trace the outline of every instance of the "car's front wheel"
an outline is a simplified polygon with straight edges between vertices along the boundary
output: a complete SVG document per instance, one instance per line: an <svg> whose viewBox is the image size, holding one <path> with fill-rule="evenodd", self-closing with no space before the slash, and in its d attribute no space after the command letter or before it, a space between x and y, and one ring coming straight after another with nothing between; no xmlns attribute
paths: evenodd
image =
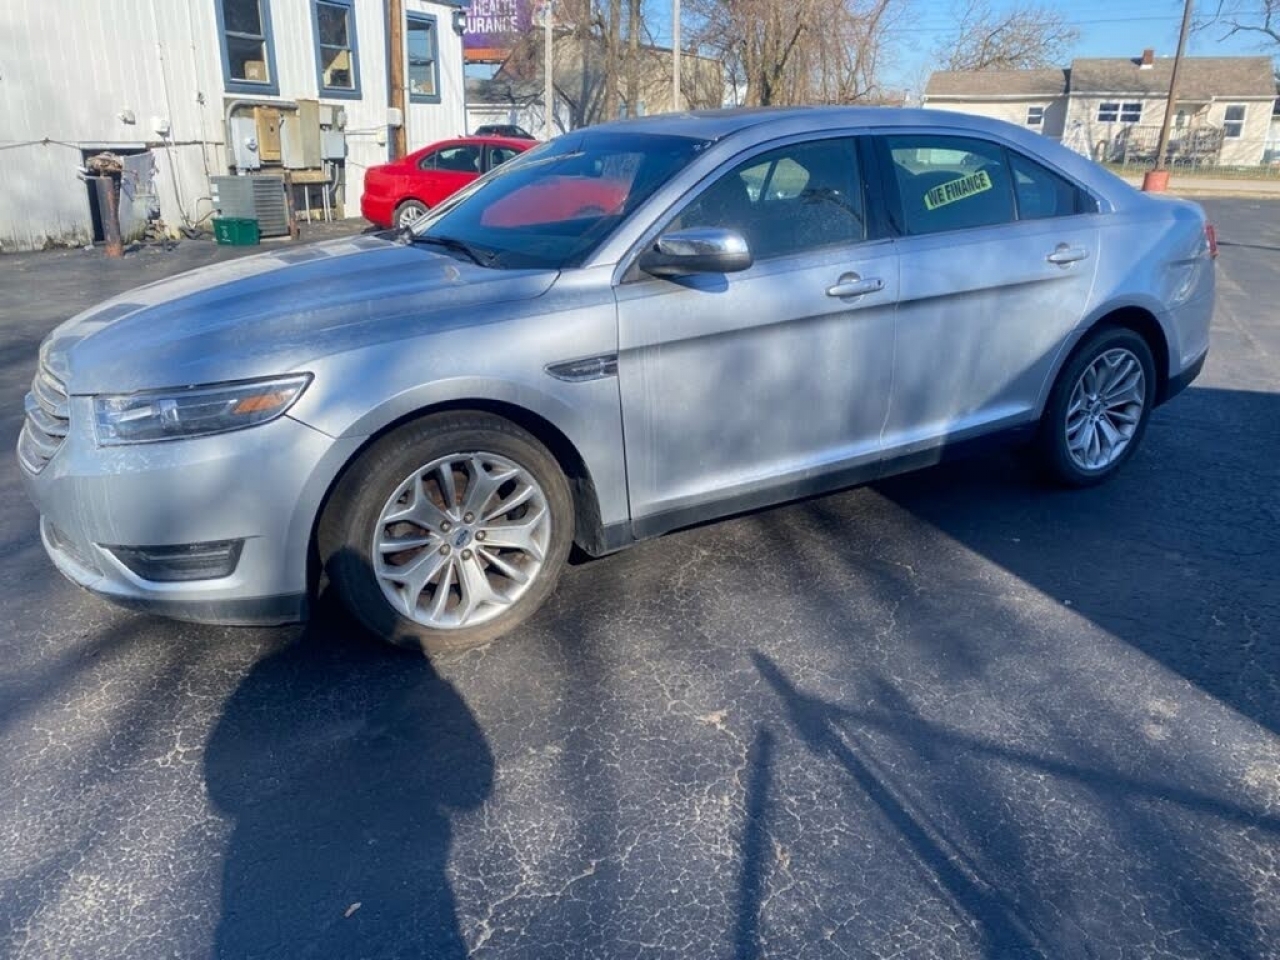
<svg viewBox="0 0 1280 960"><path fill-rule="evenodd" d="M1040 430L1039 443L1042 462L1054 479L1071 486L1089 486L1108 480L1134 452L1142 438L1156 397L1156 373L1151 351L1143 337L1128 328L1105 327L1090 335L1076 350L1061 372L1048 399Z"/></svg>
<svg viewBox="0 0 1280 960"><path fill-rule="evenodd" d="M378 441L346 471L327 507L320 531L319 547L330 581L348 608L373 633L396 644L434 653L467 649L485 643L513 629L540 606L553 589L572 543L574 520L570 488L554 457L530 434L506 420L485 414L458 412L432 415L398 428Z"/></svg>

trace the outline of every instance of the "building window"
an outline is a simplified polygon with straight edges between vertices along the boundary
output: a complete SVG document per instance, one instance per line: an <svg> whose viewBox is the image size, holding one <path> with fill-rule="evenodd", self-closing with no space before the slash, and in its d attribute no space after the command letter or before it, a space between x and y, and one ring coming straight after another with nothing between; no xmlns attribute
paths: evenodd
<svg viewBox="0 0 1280 960"><path fill-rule="evenodd" d="M322 96L349 98L360 98L357 41L352 0L314 0L314 21L319 91Z"/></svg>
<svg viewBox="0 0 1280 960"><path fill-rule="evenodd" d="M1117 121L1128 124L1135 124L1141 121L1142 106L1141 102L1104 102L1099 104L1097 118L1098 122L1108 123Z"/></svg>
<svg viewBox="0 0 1280 960"><path fill-rule="evenodd" d="M407 75L411 103L440 103L439 70L437 51L437 21L432 15L410 14L406 20Z"/></svg>
<svg viewBox="0 0 1280 960"><path fill-rule="evenodd" d="M1027 107L1026 126L1041 127L1043 124L1045 108L1042 106L1031 106Z"/></svg>
<svg viewBox="0 0 1280 960"><path fill-rule="evenodd" d="M1244 126L1246 109L1244 105L1228 105L1225 112L1225 121L1223 126L1224 137L1234 139L1242 137Z"/></svg>
<svg viewBox="0 0 1280 960"><path fill-rule="evenodd" d="M231 92L269 94L278 94L278 84L275 72L270 16L270 0L215 0L226 89Z"/></svg>

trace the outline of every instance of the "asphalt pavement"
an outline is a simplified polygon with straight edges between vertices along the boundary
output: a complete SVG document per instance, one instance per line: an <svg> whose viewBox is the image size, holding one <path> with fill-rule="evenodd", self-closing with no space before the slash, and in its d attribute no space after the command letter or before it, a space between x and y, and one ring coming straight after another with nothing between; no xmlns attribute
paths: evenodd
<svg viewBox="0 0 1280 960"><path fill-rule="evenodd" d="M686 531L569 570L552 602L516 635L475 653L429 661L375 645L326 599L309 627L241 631L179 624L109 607L62 580L44 556L11 452L0 460L0 956L16 958L300 957L671 958L1243 958L1280 957L1280 201L1208 200L1223 243L1212 355L1200 381L1154 416L1143 447L1113 484L1083 492L1046 491L1012 454L974 460ZM238 251L186 242L173 252L143 251L115 264L83 250L0 257L0 441L12 451L39 339L61 319L110 294Z"/></svg>

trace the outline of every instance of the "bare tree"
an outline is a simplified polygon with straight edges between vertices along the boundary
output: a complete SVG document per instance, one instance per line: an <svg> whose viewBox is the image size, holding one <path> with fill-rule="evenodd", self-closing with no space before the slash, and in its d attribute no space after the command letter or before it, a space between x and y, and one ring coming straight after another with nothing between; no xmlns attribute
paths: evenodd
<svg viewBox="0 0 1280 960"><path fill-rule="evenodd" d="M966 0L957 11L955 31L936 46L936 59L945 70L962 71L1041 68L1060 64L1080 34L1057 9L1035 3L1020 3L997 10L986 0Z"/></svg>
<svg viewBox="0 0 1280 960"><path fill-rule="evenodd" d="M1218 27L1225 28L1222 39L1239 34L1255 35L1263 46L1280 45L1280 0L1229 0L1219 0L1213 12L1195 25L1197 30Z"/></svg>
<svg viewBox="0 0 1280 960"><path fill-rule="evenodd" d="M886 23L903 4L898 0L689 0L690 34L696 44L722 61L728 78L746 105L780 105L813 102L849 102L868 97L877 87L876 69L884 44Z"/></svg>
<svg viewBox="0 0 1280 960"><path fill-rule="evenodd" d="M553 47L553 86L558 106L553 121L562 132L642 112L665 109L671 90L671 51L656 46L644 18L642 0L557 0L557 19ZM520 38L500 70L489 93L526 97L536 84L540 103L544 37L540 29ZM724 76L719 64L694 55L681 75L684 101L691 108L719 107L723 102Z"/></svg>

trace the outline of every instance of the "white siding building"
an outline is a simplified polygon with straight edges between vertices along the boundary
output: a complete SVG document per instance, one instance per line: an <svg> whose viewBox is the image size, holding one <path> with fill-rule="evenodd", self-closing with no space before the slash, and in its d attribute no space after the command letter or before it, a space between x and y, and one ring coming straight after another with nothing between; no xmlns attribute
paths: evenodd
<svg viewBox="0 0 1280 960"><path fill-rule="evenodd" d="M1173 67L1171 58L1157 58L1149 48L1136 58L1076 58L1068 70L965 71L932 73L924 97L924 105L1007 120L1056 138L1099 161L1148 163L1155 158ZM1185 57L1180 77L1168 157L1175 163L1198 166L1250 166L1269 161L1269 128L1277 99L1272 60L1267 57Z"/></svg>
<svg viewBox="0 0 1280 960"><path fill-rule="evenodd" d="M1029 69L1025 70L942 71L931 74L923 99L923 106L989 117L1025 126L1053 139L1062 139L1064 132L1068 103L1068 71L1061 69Z"/></svg>
<svg viewBox="0 0 1280 960"><path fill-rule="evenodd" d="M390 160L389 55L404 59L406 82L404 122L409 149L462 133L465 126L462 45L454 26L454 0L404 0L403 49L389 50L388 0L2 0L0 8L0 250L28 249L93 240L96 211L77 170L88 156L105 149L131 155L149 150L154 160L153 192L163 220L172 230L205 221L211 213L210 177L248 171L289 176L300 184L311 182L310 195L319 207L319 190L327 190L332 204L356 215L364 168ZM299 141L299 131L317 128ZM301 204L303 187L293 190Z"/></svg>

